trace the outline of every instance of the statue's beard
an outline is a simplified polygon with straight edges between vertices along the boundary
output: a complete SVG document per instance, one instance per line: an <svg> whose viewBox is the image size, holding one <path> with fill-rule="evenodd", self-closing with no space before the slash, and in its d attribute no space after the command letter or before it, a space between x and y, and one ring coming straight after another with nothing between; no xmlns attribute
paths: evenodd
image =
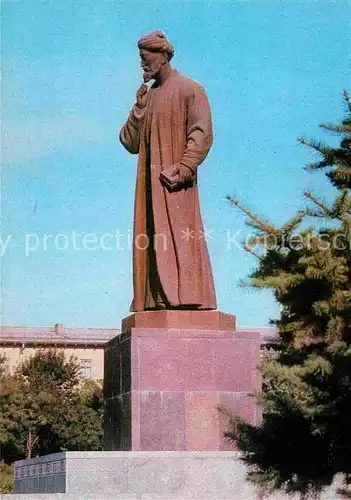
<svg viewBox="0 0 351 500"><path fill-rule="evenodd" d="M153 79L156 79L163 65L162 63L156 63L158 64L154 64L152 68L148 68L145 70L144 71L143 77L144 83L146 83Z"/></svg>
<svg viewBox="0 0 351 500"><path fill-rule="evenodd" d="M153 79L154 79L154 73L150 71L148 72L144 72L143 77L144 83L146 83Z"/></svg>

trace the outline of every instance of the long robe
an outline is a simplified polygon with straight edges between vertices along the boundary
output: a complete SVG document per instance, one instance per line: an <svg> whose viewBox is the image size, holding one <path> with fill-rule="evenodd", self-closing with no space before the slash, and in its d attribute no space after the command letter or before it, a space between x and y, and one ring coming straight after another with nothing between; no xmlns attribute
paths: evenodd
<svg viewBox="0 0 351 500"><path fill-rule="evenodd" d="M134 105L120 133L120 141L130 153L139 154L135 201L134 225L133 268L134 297L130 311L140 311L154 308L157 302L164 302L170 308L216 309L216 299L212 273L200 211L197 181L197 168L207 156L213 140L210 108L205 91L198 83L181 75L177 70L172 70L171 74L161 86L154 84L148 92L146 107L141 110ZM161 170L180 163L189 167L194 173L194 181L192 185L177 191L170 191L162 185L159 176Z"/></svg>

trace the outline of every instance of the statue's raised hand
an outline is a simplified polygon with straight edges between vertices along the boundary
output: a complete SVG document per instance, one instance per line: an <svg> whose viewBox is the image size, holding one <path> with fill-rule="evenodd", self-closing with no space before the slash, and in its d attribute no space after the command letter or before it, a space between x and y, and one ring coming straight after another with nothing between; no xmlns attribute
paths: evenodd
<svg viewBox="0 0 351 500"><path fill-rule="evenodd" d="M139 109L143 109L146 107L147 101L147 96L148 88L146 84L142 84L139 88L136 94L136 98L137 102L136 101L137 106Z"/></svg>

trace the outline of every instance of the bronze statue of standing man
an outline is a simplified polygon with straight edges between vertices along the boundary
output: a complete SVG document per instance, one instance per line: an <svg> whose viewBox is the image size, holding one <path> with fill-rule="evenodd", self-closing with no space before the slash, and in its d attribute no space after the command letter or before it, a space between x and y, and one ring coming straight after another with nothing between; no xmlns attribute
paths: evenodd
<svg viewBox="0 0 351 500"><path fill-rule="evenodd" d="M197 168L207 156L213 141L210 107L204 90L197 82L182 75L169 64L175 52L162 31L154 31L139 40L138 44L144 76L144 82L137 92L137 99L120 133L120 141L129 152L139 154L135 201L133 267L134 296L130 311L140 311L158 309L216 309L216 299L212 273L200 211L197 183ZM156 80L148 91L146 83L151 80Z"/></svg>

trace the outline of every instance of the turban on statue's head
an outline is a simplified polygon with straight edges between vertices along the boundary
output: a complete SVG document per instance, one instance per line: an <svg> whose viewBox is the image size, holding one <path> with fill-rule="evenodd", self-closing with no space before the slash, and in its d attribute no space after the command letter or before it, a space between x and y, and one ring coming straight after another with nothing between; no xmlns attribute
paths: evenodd
<svg viewBox="0 0 351 500"><path fill-rule="evenodd" d="M142 49L154 52L167 52L169 60L173 57L174 53L174 48L168 40L163 32L159 30L155 30L149 34L145 35L138 41L138 45L139 49Z"/></svg>

